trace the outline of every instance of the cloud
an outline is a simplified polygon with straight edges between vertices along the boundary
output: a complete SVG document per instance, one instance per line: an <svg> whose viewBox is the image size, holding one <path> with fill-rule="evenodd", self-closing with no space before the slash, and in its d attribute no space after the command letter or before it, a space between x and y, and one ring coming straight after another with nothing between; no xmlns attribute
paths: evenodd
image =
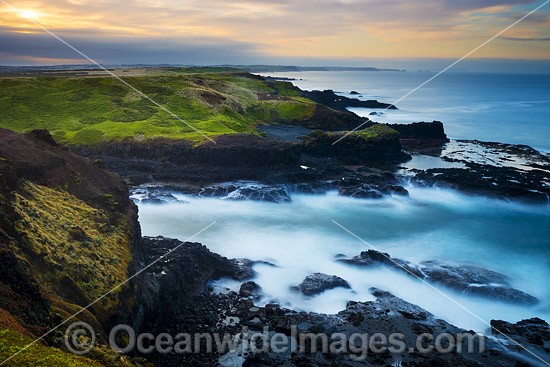
<svg viewBox="0 0 550 367"><path fill-rule="evenodd" d="M380 57L413 56L458 57L493 35L541 2L530 0L426 0L415 2L403 0L311 0L307 1L275 0L143 0L139 1L115 0L10 0L18 10L34 12L38 22L58 35L87 49L105 60L151 59L151 52L157 52L158 62L169 62L160 58L196 60L212 58L228 60L240 58L241 62L260 57L325 57L337 54L343 58L372 56L373 52ZM13 37L16 32L36 32L36 26L9 9L0 7L0 31L9 43L0 45L0 51L24 55L45 53L53 58L64 58L65 51L34 33L18 33L28 37ZM549 28L549 12L542 9L539 13L531 15L529 31L512 30L508 35L513 38L545 38ZM496 51L482 51L482 56L505 55L514 56L514 52L501 45ZM527 57L550 57L550 51L534 47ZM527 19L517 29L526 29ZM41 42L46 42L50 47L43 47Z"/></svg>
<svg viewBox="0 0 550 367"><path fill-rule="evenodd" d="M510 37L503 37L503 39L514 41L550 41L550 37L542 38L528 38Z"/></svg>

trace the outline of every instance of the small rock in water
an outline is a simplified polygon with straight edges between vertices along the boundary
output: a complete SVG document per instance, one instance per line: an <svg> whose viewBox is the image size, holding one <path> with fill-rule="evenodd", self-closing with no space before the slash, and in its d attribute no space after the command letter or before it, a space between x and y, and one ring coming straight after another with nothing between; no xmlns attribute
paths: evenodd
<svg viewBox="0 0 550 367"><path fill-rule="evenodd" d="M327 290L339 287L350 289L351 287L347 281L337 276L333 275L329 275L321 273L314 273L314 274L307 276L299 286L295 286L290 289L297 291L300 291L304 294L309 296L319 294Z"/></svg>
<svg viewBox="0 0 550 367"><path fill-rule="evenodd" d="M258 284L253 281L249 281L242 284L239 291L239 295L242 297L257 296L259 291L261 290L261 288Z"/></svg>

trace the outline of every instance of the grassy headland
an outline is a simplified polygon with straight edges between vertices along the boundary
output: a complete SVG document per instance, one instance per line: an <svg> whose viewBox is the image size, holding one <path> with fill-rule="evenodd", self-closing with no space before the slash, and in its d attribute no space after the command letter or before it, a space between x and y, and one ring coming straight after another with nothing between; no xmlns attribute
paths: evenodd
<svg viewBox="0 0 550 367"><path fill-rule="evenodd" d="M19 132L27 132L34 129L48 129L58 142L91 145L106 141L127 138L141 139L159 136L196 141L204 139L201 135L142 96L106 74L92 71L87 76L56 72L56 76L10 77L0 78L0 126ZM288 82L266 81L241 70L221 68L182 68L144 69L140 72L117 70L117 74L127 82L208 136L236 133L254 133L256 125L262 123L304 121L315 113L316 103L301 96L301 92Z"/></svg>

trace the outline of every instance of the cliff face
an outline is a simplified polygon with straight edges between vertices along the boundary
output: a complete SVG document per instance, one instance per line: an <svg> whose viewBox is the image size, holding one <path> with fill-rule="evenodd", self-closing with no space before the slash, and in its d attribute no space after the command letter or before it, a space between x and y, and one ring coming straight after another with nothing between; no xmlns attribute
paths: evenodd
<svg viewBox="0 0 550 367"><path fill-rule="evenodd" d="M57 145L46 131L36 131L26 134L20 134L0 128L0 273L0 316L0 329L9 326L8 319L18 327L8 327L35 336L55 324L53 315L60 314L63 319L102 295L137 271L143 253L140 249L140 229L137 220L137 208L129 198L127 188L121 179L90 160L76 155ZM116 291L80 315L90 323L106 325L120 314L128 313L134 306L129 301L136 292L136 285L130 284Z"/></svg>
<svg viewBox="0 0 550 367"><path fill-rule="evenodd" d="M127 140L119 142L112 142L93 149L93 154L124 158L151 160L162 162L170 162L180 165L191 165L195 164L217 166L240 167L247 167L252 168L257 167L286 165L296 163L299 158L299 151L294 144L283 144L266 140L254 135L238 134L224 135L216 138L216 144L209 142L196 146L187 141L159 139L142 142ZM79 147L76 152L88 153L85 148Z"/></svg>
<svg viewBox="0 0 550 367"><path fill-rule="evenodd" d="M401 151L400 136L398 132L384 125L379 124L368 127L367 129L359 130L348 135L344 132L338 133L328 133L321 131L315 131L308 135L302 138L303 142L304 151L313 155L327 157L334 157L339 159L345 163L359 164L367 162L384 162L401 161L405 160L409 157Z"/></svg>

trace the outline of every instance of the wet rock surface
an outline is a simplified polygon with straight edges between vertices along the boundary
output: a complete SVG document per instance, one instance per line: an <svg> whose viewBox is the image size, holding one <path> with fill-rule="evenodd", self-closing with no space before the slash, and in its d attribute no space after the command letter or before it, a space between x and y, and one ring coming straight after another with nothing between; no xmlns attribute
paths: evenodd
<svg viewBox="0 0 550 367"><path fill-rule="evenodd" d="M364 179L348 178L344 178L339 182L338 189L340 195L349 196L359 198L381 198L386 195L396 194L397 195L408 195L408 191L404 187L400 185L401 182L394 176L390 174L384 174L380 176L371 175Z"/></svg>
<svg viewBox="0 0 550 367"><path fill-rule="evenodd" d="M479 352L479 339L475 339L473 332L457 328L436 317L419 307L404 301L385 291L372 288L371 292L377 300L366 302L349 302L344 310L334 315L306 313L285 309L273 303L260 307L254 306L251 300L234 293L222 294L203 293L184 305L170 320L169 329L171 333L214 333L235 335L247 328L249 335L262 332L264 327L268 327L270 331L286 335L289 345L295 345L286 352L256 352L228 354L226 350L219 353L153 354L148 357L158 367L168 367L185 365L206 366L219 366L221 361L232 361L236 364L226 364L233 366L286 366L290 367L307 366L388 366L392 365L411 366L517 366L528 353L522 352L515 354L515 348L508 349L497 341L485 339L485 352ZM361 356L361 351L354 355L350 348L340 352L328 350L323 354L321 339L317 339L318 352L311 352L311 340L303 336L307 333L330 336L339 333L350 336L353 332L365 335L401 333L406 347L402 353L391 353L387 351L375 353L369 350L359 361L349 355ZM459 335L461 333L472 336L473 353L466 353L466 345L461 353L421 352L416 345L417 337L422 333ZM300 351L299 340L304 340L304 351ZM201 350L205 351L206 344L202 344ZM429 347L428 342L422 347Z"/></svg>
<svg viewBox="0 0 550 367"><path fill-rule="evenodd" d="M513 339L522 345L527 345L531 344L542 348L545 352L550 353L550 327L547 322L539 318L532 318L520 321L516 323L512 323L500 320L491 320L492 334L498 338L507 339L503 334Z"/></svg>
<svg viewBox="0 0 550 367"><path fill-rule="evenodd" d="M251 277L255 274L251 268L253 262L246 259L239 260L226 258L211 252L204 246L198 243L184 243L178 240L160 237L143 237L142 242L145 253L145 264L152 264L138 277L141 290L140 298L134 311L134 326L138 329L153 328L164 323L167 316L173 313L196 296L206 291L207 283L211 280L226 276L240 281Z"/></svg>
<svg viewBox="0 0 550 367"><path fill-rule="evenodd" d="M338 95L331 90L327 90L321 91L316 90L312 91L303 91L303 96L316 102L336 110L346 111L348 107L377 108L397 109L396 107L390 104L379 102L376 100L368 100L364 101L354 98L350 98ZM356 92L351 94L360 94Z"/></svg>
<svg viewBox="0 0 550 367"><path fill-rule="evenodd" d="M316 295L328 290L339 287L344 288L350 289L351 287L347 281L337 276L333 275L329 275L321 273L315 273L308 276L297 286L293 286L291 289L295 291L299 291L308 296Z"/></svg>
<svg viewBox="0 0 550 367"><path fill-rule="evenodd" d="M537 298L511 286L506 275L484 268L468 264L456 265L446 264L435 260L423 262L416 264L396 258L391 258L389 254L368 249L356 257L336 260L352 265L369 267L380 266L387 266L403 272L408 275L436 285L441 285L456 291L509 303L531 305L539 303Z"/></svg>
<svg viewBox="0 0 550 367"><path fill-rule="evenodd" d="M207 186L202 188L198 195L201 197L219 197L230 200L252 200L273 202L282 203L291 201L290 194L287 187L280 185L275 186L259 184L259 183L242 182L240 183L225 183Z"/></svg>
<svg viewBox="0 0 550 367"><path fill-rule="evenodd" d="M253 281L249 281L244 283L240 286L239 292L239 296L244 297L248 297L259 298L258 295L261 291L261 287L256 283Z"/></svg>
<svg viewBox="0 0 550 367"><path fill-rule="evenodd" d="M435 185L457 189L464 192L506 199L514 199L538 203L548 203L550 199L550 155L539 152L529 146L486 142L460 140L451 142L436 153L444 162L459 163L464 168L433 168L414 171L413 184L430 186Z"/></svg>

